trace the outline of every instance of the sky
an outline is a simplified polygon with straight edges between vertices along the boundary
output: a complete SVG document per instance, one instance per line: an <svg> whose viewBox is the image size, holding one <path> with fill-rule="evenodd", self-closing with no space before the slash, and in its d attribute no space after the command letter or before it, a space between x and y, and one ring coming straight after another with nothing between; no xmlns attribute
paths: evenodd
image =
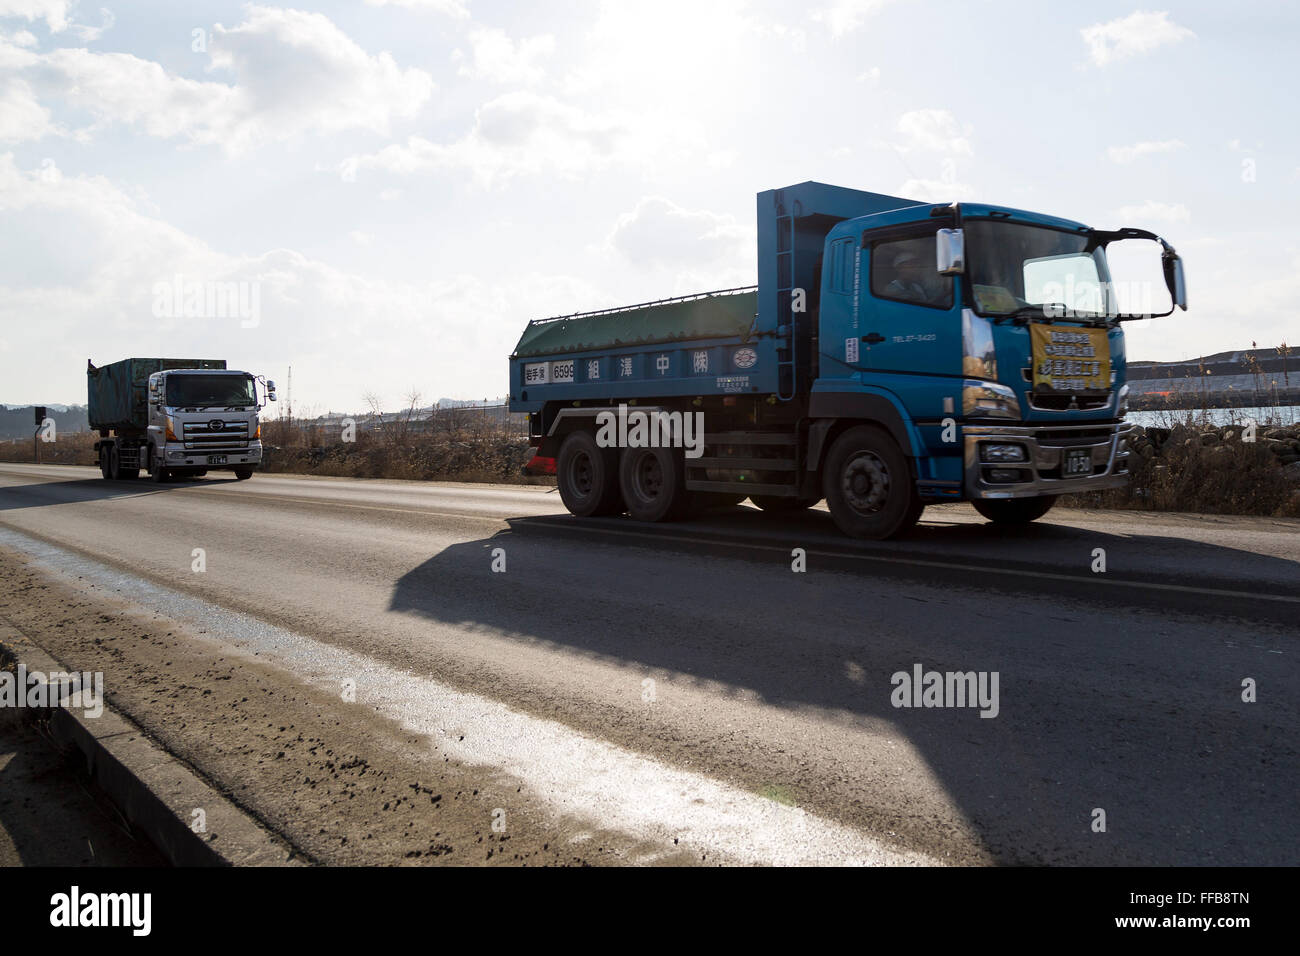
<svg viewBox="0 0 1300 956"><path fill-rule="evenodd" d="M1190 311L1127 326L1129 359L1173 360L1300 339L1300 139L1293 93L1300 85L1300 6L1286 3L1069 4L923 0L489 2L485 0L357 0L288 6L223 2L0 0L0 403L85 403L85 360L101 364L134 355L218 358L276 380L284 399L290 366L296 415L405 406L410 397L488 399L507 393L507 359L527 320L755 282L755 193L809 179L930 201L977 201L1035 210L1106 228L1135 225L1164 235L1186 259Z"/></svg>

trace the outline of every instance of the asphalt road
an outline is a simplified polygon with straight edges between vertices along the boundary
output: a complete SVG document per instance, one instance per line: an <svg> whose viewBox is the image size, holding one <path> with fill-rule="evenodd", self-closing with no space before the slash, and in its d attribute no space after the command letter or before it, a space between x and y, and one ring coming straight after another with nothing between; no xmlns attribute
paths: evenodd
<svg viewBox="0 0 1300 956"><path fill-rule="evenodd" d="M1027 530L998 530L962 504L928 509L914 536L899 543L855 543L839 537L825 511L779 520L742 506L682 524L645 527L623 519L574 520L546 488L256 476L246 483L214 477L190 483L103 482L95 469L0 465L0 549L20 556L33 576L59 578L58 594L37 595L31 578L11 590L4 614L64 662L83 667L113 639L119 704L147 728L168 669L244 655L232 676L283 688L285 699L359 672L375 721L363 724L314 697L323 745L344 732L364 759L411 759L411 740L426 740L477 798L509 793L539 848L589 843L593 832L612 862L906 862L1100 864L1294 864L1300 861L1300 733L1300 521L1056 510ZM302 796L290 773L270 784L258 760L207 751L226 729L181 731L189 702L172 694L157 733L217 779L240 777L244 803L322 862L352 861L279 804ZM900 706L897 682L915 670L976 674L990 695L980 706ZM99 602L142 613L168 642L130 641L126 623L83 633ZM386 862L382 847L359 861Z"/></svg>

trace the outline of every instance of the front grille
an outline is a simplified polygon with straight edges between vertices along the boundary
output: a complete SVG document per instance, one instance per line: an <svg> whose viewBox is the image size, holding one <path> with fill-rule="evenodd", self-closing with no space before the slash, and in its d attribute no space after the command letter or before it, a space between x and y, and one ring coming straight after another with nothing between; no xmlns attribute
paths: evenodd
<svg viewBox="0 0 1300 956"><path fill-rule="evenodd" d="M213 419L209 421L184 423L182 436L185 450L204 452L228 449L246 449L249 443L249 423L244 420L227 420ZM214 427L220 421L220 428Z"/></svg>
<svg viewBox="0 0 1300 956"><path fill-rule="evenodd" d="M1105 407L1110 403L1110 394L1047 394L1029 392L1028 397L1030 407L1036 410L1054 411L1077 410L1094 410Z"/></svg>

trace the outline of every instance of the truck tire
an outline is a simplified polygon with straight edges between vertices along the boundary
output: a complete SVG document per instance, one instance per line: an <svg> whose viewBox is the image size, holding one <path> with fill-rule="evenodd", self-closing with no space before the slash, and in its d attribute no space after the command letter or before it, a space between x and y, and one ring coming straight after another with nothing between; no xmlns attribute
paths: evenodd
<svg viewBox="0 0 1300 956"><path fill-rule="evenodd" d="M618 449L600 447L591 432L580 430L567 435L561 447L556 466L557 481L561 498L567 510L575 516L586 517L616 514L622 510L617 471Z"/></svg>
<svg viewBox="0 0 1300 956"><path fill-rule="evenodd" d="M656 522L674 520L684 516L691 506L691 497L686 488L686 472L684 456L681 449L644 447L624 449L619 466L619 482L629 515L637 521Z"/></svg>
<svg viewBox="0 0 1300 956"><path fill-rule="evenodd" d="M973 499L971 503L977 512L986 519L996 524L1011 525L1027 524L1042 517L1052 508L1056 501L1055 495L1034 497L1007 499Z"/></svg>
<svg viewBox="0 0 1300 956"><path fill-rule="evenodd" d="M837 526L848 536L861 539L882 540L898 536L909 530L919 518L922 509L906 457L891 436L881 428L862 424L849 429L836 440L827 456L823 472L823 483L826 501Z"/></svg>
<svg viewBox="0 0 1300 956"><path fill-rule="evenodd" d="M99 453L99 465L102 478L108 481L111 477L110 468L110 446L101 446Z"/></svg>
<svg viewBox="0 0 1300 956"><path fill-rule="evenodd" d="M119 447L115 444L110 448L109 461L109 478L113 480L130 480L138 477L139 469L122 466Z"/></svg>
<svg viewBox="0 0 1300 956"><path fill-rule="evenodd" d="M170 477L170 473L168 469L162 465L162 459L156 455L152 446L149 446L148 450L149 460L148 474L151 481L156 484L166 483Z"/></svg>
<svg viewBox="0 0 1300 956"><path fill-rule="evenodd" d="M765 513L780 514L788 514L806 510L816 505L820 499L814 499L793 497L761 496L751 496L750 500Z"/></svg>
<svg viewBox="0 0 1300 956"><path fill-rule="evenodd" d="M254 472L254 468L246 466L242 466L233 468L236 480L242 481L250 479Z"/></svg>

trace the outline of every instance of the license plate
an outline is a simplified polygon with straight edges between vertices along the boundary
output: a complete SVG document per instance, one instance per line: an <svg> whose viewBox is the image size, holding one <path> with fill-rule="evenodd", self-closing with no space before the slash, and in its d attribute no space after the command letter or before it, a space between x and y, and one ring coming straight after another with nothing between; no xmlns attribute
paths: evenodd
<svg viewBox="0 0 1300 956"><path fill-rule="evenodd" d="M210 465L223 465L227 463L227 456L223 455L209 455L206 462Z"/></svg>
<svg viewBox="0 0 1300 956"><path fill-rule="evenodd" d="M1083 476L1092 474L1092 456L1091 449L1066 449L1063 464L1063 475L1067 477Z"/></svg>

